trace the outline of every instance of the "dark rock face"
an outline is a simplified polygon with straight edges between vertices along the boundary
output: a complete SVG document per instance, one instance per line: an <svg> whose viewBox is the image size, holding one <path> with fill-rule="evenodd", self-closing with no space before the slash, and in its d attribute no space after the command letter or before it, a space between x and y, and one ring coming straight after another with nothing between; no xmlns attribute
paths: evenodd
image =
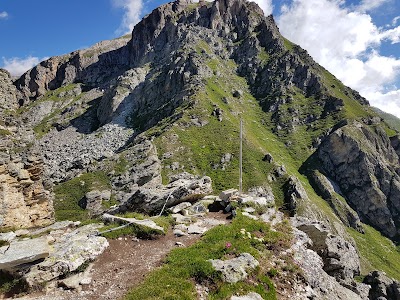
<svg viewBox="0 0 400 300"><path fill-rule="evenodd" d="M400 210L400 177L396 172L399 166L399 158L383 130L378 127L374 128L357 123L344 126L332 133L321 145L318 150L318 155L324 170L339 186L345 197L353 209L356 210L362 221L367 222L389 237L397 239L399 235L398 228L400 224L399 214Z"/></svg>
<svg viewBox="0 0 400 300"><path fill-rule="evenodd" d="M364 279L363 283L370 285L371 287L369 294L369 299L372 300L400 300L400 283L396 281L391 279L385 275L385 273L377 271L373 271L367 275Z"/></svg>
<svg viewBox="0 0 400 300"><path fill-rule="evenodd" d="M340 199L341 195L341 192L338 187L334 187L331 181L325 176L316 170L311 176L311 180L315 187L317 191L330 205L334 209L335 213L346 226L351 227L355 229L360 232L364 232L358 215L348 204L345 200Z"/></svg>

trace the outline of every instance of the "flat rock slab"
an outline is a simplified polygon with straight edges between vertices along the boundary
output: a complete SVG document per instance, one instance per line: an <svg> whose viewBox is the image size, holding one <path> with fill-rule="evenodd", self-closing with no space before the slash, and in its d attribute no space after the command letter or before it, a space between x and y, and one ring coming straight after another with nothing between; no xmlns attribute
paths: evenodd
<svg viewBox="0 0 400 300"><path fill-rule="evenodd" d="M233 296L232 295L231 300L263 300L263 298L257 293L253 292L246 295L242 296Z"/></svg>
<svg viewBox="0 0 400 300"><path fill-rule="evenodd" d="M60 230L65 229L71 227L77 226L79 223L74 222L70 221L60 221L62 222L57 222L49 226L39 229L29 232L30 235L37 235L45 233L56 230Z"/></svg>
<svg viewBox="0 0 400 300"><path fill-rule="evenodd" d="M216 271L221 271L223 280L230 283L236 283L247 278L248 275L247 270L253 270L260 264L251 254L247 253L242 253L239 257L228 260L222 261L224 260L209 260L212 264Z"/></svg>
<svg viewBox="0 0 400 300"><path fill-rule="evenodd" d="M34 262L34 261L45 258L49 256L50 249L46 238L38 238L34 239L30 239L28 240L11 242L10 245L1 247L0 250L0 269L11 269L23 264Z"/></svg>
<svg viewBox="0 0 400 300"><path fill-rule="evenodd" d="M108 214L103 214L103 219L109 221L114 222L125 223L129 223L140 226L146 227L164 233L164 229L156 224L154 221L148 219L140 220L133 218L125 218L112 215Z"/></svg>
<svg viewBox="0 0 400 300"><path fill-rule="evenodd" d="M188 226L188 233L191 234L202 234L206 232L208 230L204 227L201 227L195 224L193 224Z"/></svg>

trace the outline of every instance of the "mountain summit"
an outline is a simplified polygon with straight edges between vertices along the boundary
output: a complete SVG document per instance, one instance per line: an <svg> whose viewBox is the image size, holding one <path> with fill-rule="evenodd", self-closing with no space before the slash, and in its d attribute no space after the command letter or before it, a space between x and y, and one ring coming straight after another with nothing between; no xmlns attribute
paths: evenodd
<svg viewBox="0 0 400 300"><path fill-rule="evenodd" d="M385 245L390 244L390 257L397 257L394 246L383 235L395 242L400 240L400 136L369 105L368 101L342 83L310 57L307 52L282 36L272 16L266 17L255 3L242 0L220 0L196 3L178 0L158 7L136 25L131 34L114 40L101 42L89 48L45 60L12 83L7 73L0 73L2 137L8 149L2 153L1 170L3 190L10 191L3 201L0 222L1 227L33 227L67 219L77 221L106 213L121 214L132 211L155 215L186 200L195 201L207 194L237 187L239 171L239 124L241 118L244 124L243 159L243 184L248 193L274 200L276 207L290 217L296 239L302 239L306 235L323 266L322 277L335 281L331 299L378 299L353 280L360 272L359 263L354 266L349 261L358 261L356 246L361 254L361 273L365 275L372 270L379 269L400 280L400 272L392 270L391 263L378 261ZM342 254L332 258L330 251L344 246L355 257ZM366 247L370 243L378 246L373 252ZM377 274L367 277L372 281L381 278ZM315 295L325 298L322 287ZM325 239L327 244L319 245L318 239Z"/></svg>

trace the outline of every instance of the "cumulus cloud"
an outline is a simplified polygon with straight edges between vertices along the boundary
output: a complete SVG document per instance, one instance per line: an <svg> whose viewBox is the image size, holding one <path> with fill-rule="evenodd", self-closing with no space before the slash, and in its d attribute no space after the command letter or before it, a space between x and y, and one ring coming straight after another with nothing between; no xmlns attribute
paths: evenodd
<svg viewBox="0 0 400 300"><path fill-rule="evenodd" d="M268 16L268 15L272 14L273 10L272 0L253 0L253 2L257 3L264 12L264 14Z"/></svg>
<svg viewBox="0 0 400 300"><path fill-rule="evenodd" d="M39 63L42 60L37 57L27 56L29 57L23 58L14 57L9 59L3 57L3 68L9 71L11 75L15 76L19 76Z"/></svg>
<svg viewBox="0 0 400 300"><path fill-rule="evenodd" d="M278 24L284 36L308 50L315 60L326 68L347 85L357 90L375 106L395 114L400 117L400 100L400 89L392 84L400 77L400 58L381 56L378 51L383 40L398 44L400 27L389 29L378 28L373 22L371 16L364 12L358 7L354 8L345 7L343 0L293 0L291 4L282 6L281 14L278 18ZM362 1L363 11L378 7L386 1Z"/></svg>
<svg viewBox="0 0 400 300"><path fill-rule="evenodd" d="M141 13L142 15L144 5L142 0L112 0L112 2L115 7L124 9L124 14L120 26L116 31L117 34L124 34L132 32L134 27L141 19Z"/></svg>
<svg viewBox="0 0 400 300"><path fill-rule="evenodd" d="M0 13L0 19L7 19L8 17L8 13L5 11L1 12Z"/></svg>

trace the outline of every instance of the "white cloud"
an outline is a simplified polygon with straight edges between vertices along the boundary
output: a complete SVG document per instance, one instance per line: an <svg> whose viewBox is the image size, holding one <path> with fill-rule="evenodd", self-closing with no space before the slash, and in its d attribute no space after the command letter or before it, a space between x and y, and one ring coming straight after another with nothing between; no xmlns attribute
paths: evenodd
<svg viewBox="0 0 400 300"><path fill-rule="evenodd" d="M400 20L400 16L395 17L392 21L392 25L391 23L392 26L396 26L398 21Z"/></svg>
<svg viewBox="0 0 400 300"><path fill-rule="evenodd" d="M3 68L9 71L11 75L15 76L19 76L39 63L42 60L37 57L27 56L29 57L23 58L14 57L9 59L3 57Z"/></svg>
<svg viewBox="0 0 400 300"><path fill-rule="evenodd" d="M7 19L9 15L8 14L6 11L2 11L4 12L0 12L0 19Z"/></svg>
<svg viewBox="0 0 400 300"><path fill-rule="evenodd" d="M135 25L141 20L141 16L143 9L143 0L112 0L113 5L118 8L121 8L125 10L120 26L116 31L117 34L122 34L131 33Z"/></svg>
<svg viewBox="0 0 400 300"><path fill-rule="evenodd" d="M357 8L358 11L365 12L370 11L379 7L390 0L363 0Z"/></svg>
<svg viewBox="0 0 400 300"><path fill-rule="evenodd" d="M284 36L306 49L315 60L326 68L347 85L357 90L374 105L384 110L392 109L390 112L400 116L400 101L398 97L400 90L394 86L388 89L387 87L400 78L400 58L381 56L378 51L380 43L387 40L398 44L400 27L385 30L376 26L370 15L361 12L360 7L346 8L342 0L293 0L291 4L281 7L281 14L278 19L278 24ZM360 6L364 6L364 10L375 8L386 1L363 1Z"/></svg>
<svg viewBox="0 0 400 300"><path fill-rule="evenodd" d="M264 12L264 14L268 16L268 15L272 14L273 10L272 0L253 0L253 2L257 3Z"/></svg>
<svg viewBox="0 0 400 300"><path fill-rule="evenodd" d="M400 26L398 26L398 27L384 31L381 35L381 39L383 40L386 39L390 40L392 44L399 43L400 41Z"/></svg>

